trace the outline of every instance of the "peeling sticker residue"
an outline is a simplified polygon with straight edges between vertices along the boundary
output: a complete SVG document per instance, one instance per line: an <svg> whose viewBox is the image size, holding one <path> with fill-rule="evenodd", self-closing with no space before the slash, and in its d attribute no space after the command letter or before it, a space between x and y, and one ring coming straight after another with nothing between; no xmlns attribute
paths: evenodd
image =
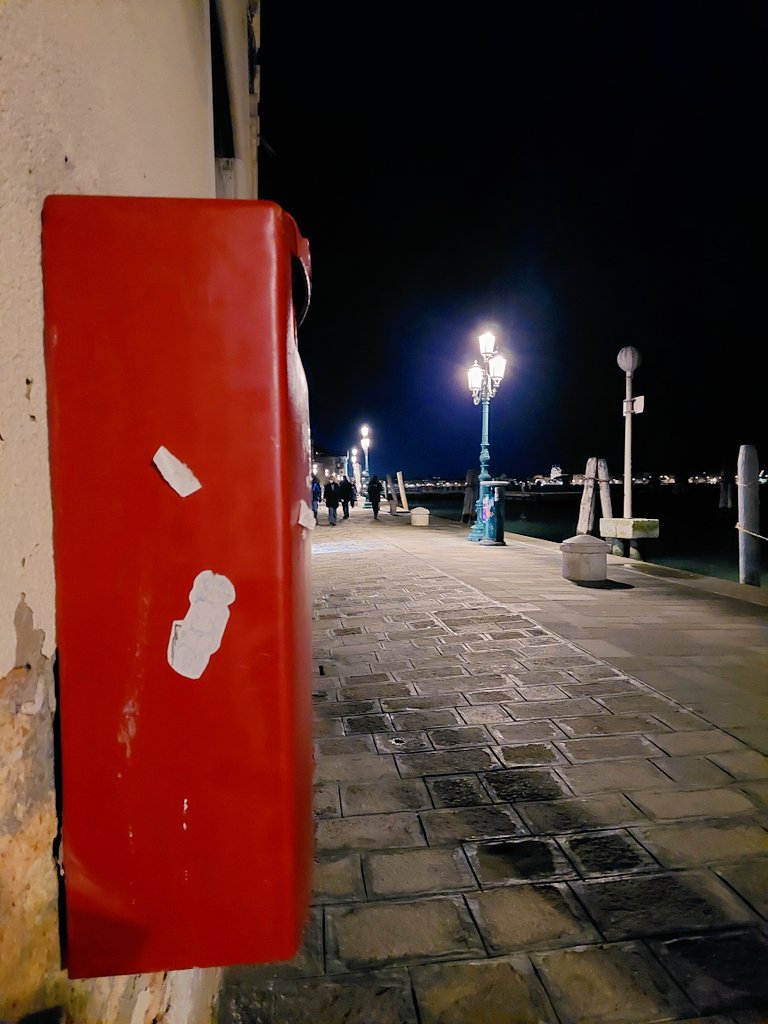
<svg viewBox="0 0 768 1024"><path fill-rule="evenodd" d="M312 530L316 527L316 522L314 514L304 499L300 500L299 508L298 523L308 530Z"/></svg>
<svg viewBox="0 0 768 1024"><path fill-rule="evenodd" d="M166 481L180 496L185 497L201 489L202 485L188 466L182 462L168 450L164 446L160 446L154 455L152 460L160 473Z"/></svg>
<svg viewBox="0 0 768 1024"><path fill-rule="evenodd" d="M168 663L179 674L191 679L200 678L207 666L211 656L219 649L230 613L228 607L236 598L234 585L226 576L204 569L195 579L189 596L190 606L183 620L173 621L167 652Z"/></svg>

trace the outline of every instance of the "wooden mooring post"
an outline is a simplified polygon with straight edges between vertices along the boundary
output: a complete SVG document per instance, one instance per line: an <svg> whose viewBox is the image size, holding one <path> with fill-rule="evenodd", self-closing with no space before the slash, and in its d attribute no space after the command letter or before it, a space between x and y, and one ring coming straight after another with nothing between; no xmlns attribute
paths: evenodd
<svg viewBox="0 0 768 1024"><path fill-rule="evenodd" d="M602 518L613 519L610 482L606 459L589 458L587 463L584 480L584 487L581 500L576 534L588 534L593 530L595 515L595 482L597 482L600 499ZM624 552L623 544L618 538L606 536L605 540L611 545L611 554L623 556Z"/></svg>
<svg viewBox="0 0 768 1024"><path fill-rule="evenodd" d="M759 467L757 451L753 445L741 445L739 452L737 467L737 481L739 548L739 577L740 583L759 587L761 582L760 564L759 507Z"/></svg>

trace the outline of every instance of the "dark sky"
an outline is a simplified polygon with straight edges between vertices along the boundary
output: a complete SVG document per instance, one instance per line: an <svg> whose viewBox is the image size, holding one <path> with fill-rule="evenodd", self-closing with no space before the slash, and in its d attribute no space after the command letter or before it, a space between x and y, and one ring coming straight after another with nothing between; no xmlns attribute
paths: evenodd
<svg viewBox="0 0 768 1024"><path fill-rule="evenodd" d="M313 300L299 338L308 379L314 443L339 453L356 444L364 421L372 426L371 472L461 476L479 461L480 415L466 386L466 369L477 355L477 333L494 322L508 364L506 380L491 404L491 471L516 476L548 471L552 463L579 472L590 455L606 457L612 473L622 471L624 381L615 356L625 344L639 348L643 361L635 376L635 393L645 395L647 410L633 421L636 470L715 469L735 463L740 444L756 444L763 464L768 462L768 409L764 400L765 270L765 3L664 3L482 2L458 6L424 0L392 5L307 0L263 0L261 63L261 197L278 202L295 217L312 250Z"/></svg>

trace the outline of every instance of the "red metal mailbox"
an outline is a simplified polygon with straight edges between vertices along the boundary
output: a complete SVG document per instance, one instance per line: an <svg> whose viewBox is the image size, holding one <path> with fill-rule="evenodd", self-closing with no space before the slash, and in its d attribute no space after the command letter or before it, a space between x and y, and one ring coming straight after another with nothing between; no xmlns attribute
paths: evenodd
<svg viewBox="0 0 768 1024"><path fill-rule="evenodd" d="M286 959L296 951L306 914L312 864L309 537L309 423L307 386L297 347L298 292L309 294L309 250L291 217L269 202L53 196L43 206L43 259L61 729L62 841L66 911L65 963L72 978Z"/></svg>

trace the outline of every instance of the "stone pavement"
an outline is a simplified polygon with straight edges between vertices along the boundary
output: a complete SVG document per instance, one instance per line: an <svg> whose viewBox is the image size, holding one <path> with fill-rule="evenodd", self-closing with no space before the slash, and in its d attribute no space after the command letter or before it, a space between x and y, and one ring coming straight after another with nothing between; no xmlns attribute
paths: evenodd
<svg viewBox="0 0 768 1024"><path fill-rule="evenodd" d="M313 905L302 950L288 964L244 965L226 971L219 1024L644 1024L651 1021L768 1022L768 854L767 595L759 590L609 557L609 581L589 588L563 580L559 546L508 535L506 548L485 548L466 542L467 528L433 520L428 528L411 527L407 515L380 517L358 508L349 520L313 531L317 845Z"/></svg>

